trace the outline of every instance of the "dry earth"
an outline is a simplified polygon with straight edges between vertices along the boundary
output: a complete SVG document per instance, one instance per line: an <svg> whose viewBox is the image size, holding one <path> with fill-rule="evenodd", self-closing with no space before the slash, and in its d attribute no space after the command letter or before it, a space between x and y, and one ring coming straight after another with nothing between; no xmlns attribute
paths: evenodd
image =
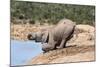
<svg viewBox="0 0 100 67"><path fill-rule="evenodd" d="M29 60L27 64L31 65L34 64L45 64L60 63L65 63L76 62L91 61L95 61L95 28L89 25L77 25L76 28L75 33L73 38L67 42L66 46L67 47L63 49L59 49L47 52L48 53L43 53L35 57L30 60ZM52 28L52 25L50 26L47 25L43 26L25 25L11 25L11 38L15 39L26 40L27 40L27 37L26 37L29 32L34 32L42 30L49 29L51 26Z"/></svg>

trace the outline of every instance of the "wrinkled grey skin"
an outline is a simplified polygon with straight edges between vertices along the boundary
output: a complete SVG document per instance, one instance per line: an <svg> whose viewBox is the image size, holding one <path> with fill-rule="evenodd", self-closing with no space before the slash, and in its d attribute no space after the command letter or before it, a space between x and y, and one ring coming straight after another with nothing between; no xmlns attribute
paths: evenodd
<svg viewBox="0 0 100 67"><path fill-rule="evenodd" d="M75 23L70 20L66 19L61 19L63 20L59 21L57 25L51 29L47 31L42 32L38 32L31 34L28 35L28 39L31 40L35 40L36 42L40 42L44 43L42 46L42 50L46 52L51 50L63 48L65 47L66 43L69 39L73 37L73 33L75 28Z"/></svg>

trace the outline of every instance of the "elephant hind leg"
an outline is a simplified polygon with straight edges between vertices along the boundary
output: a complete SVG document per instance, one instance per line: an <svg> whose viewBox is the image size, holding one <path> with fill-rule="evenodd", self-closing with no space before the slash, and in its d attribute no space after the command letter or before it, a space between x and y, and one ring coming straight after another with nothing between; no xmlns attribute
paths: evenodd
<svg viewBox="0 0 100 67"><path fill-rule="evenodd" d="M60 44L58 48L57 46L58 49L65 48L66 41L66 37L65 39L62 39L61 44Z"/></svg>
<svg viewBox="0 0 100 67"><path fill-rule="evenodd" d="M65 48L66 46L66 42L72 38L73 36L73 34L69 35L67 38L63 38L59 47L56 48Z"/></svg>

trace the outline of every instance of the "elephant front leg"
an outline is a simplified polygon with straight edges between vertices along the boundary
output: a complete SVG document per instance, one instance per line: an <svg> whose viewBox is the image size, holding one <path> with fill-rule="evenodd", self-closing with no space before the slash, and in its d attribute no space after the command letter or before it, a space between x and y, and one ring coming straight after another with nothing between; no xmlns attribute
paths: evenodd
<svg viewBox="0 0 100 67"><path fill-rule="evenodd" d="M49 32L49 36L48 43L44 44L43 43L42 50L46 52L52 50L54 50L56 46L56 43L58 42L54 41L53 33L51 32Z"/></svg>

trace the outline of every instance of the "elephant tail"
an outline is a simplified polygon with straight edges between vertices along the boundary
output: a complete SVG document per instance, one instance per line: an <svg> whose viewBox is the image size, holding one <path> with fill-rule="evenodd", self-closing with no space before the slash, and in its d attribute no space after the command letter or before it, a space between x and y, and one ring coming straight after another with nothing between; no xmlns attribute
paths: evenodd
<svg viewBox="0 0 100 67"><path fill-rule="evenodd" d="M75 41L77 38L79 33L78 32L78 27L77 29L75 22L73 28L71 35L72 35L72 37L76 38L72 41Z"/></svg>
<svg viewBox="0 0 100 67"><path fill-rule="evenodd" d="M76 36L74 37L77 38L79 33L79 30L75 24L74 31L74 33L72 33Z"/></svg>

